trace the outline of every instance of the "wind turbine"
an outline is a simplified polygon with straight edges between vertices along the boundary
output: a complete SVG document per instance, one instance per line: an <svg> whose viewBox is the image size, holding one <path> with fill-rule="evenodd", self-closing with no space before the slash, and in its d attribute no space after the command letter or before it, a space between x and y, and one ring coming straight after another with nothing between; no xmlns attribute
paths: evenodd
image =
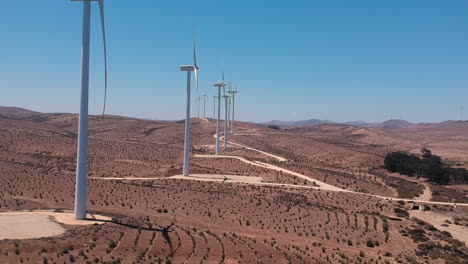
<svg viewBox="0 0 468 264"><path fill-rule="evenodd" d="M463 106L461 106L461 121L463 121Z"/></svg>
<svg viewBox="0 0 468 264"><path fill-rule="evenodd" d="M187 71L187 89L186 108L185 131L184 159L183 168L183 176L189 176L189 168L190 158L189 160L190 152L190 103L191 81L191 72L194 71L195 75L195 79L197 91L198 95L198 72L197 74L199 68L197 64L196 57L196 50L195 35L193 31L193 55L194 65L184 65L180 66L181 71Z"/></svg>
<svg viewBox="0 0 468 264"><path fill-rule="evenodd" d="M88 126L89 84L89 72L90 50L91 5L91 1L98 1L100 10L101 22L103 37L105 68L105 98L107 93L107 57L105 31L104 8L104 0L71 0L74 1L83 1L83 7L82 52L81 85L81 99L79 119L78 137L77 160L75 199L75 219L80 220L86 220L87 208L88 152ZM106 97L104 100L103 114L104 116Z"/></svg>
<svg viewBox="0 0 468 264"><path fill-rule="evenodd" d="M227 127L229 131L230 123L231 123L230 120L231 114L230 116L230 112L231 106L230 108L231 102L231 96L230 92L232 88L232 86L230 82L229 84L229 88L227 92L225 92L225 95L229 96L227 98L227 120L226 118L227 126Z"/></svg>
<svg viewBox="0 0 468 264"><path fill-rule="evenodd" d="M203 118L206 118L206 99L208 96L206 93L206 88L203 97L202 95L204 103L203 108Z"/></svg>
<svg viewBox="0 0 468 264"><path fill-rule="evenodd" d="M197 110L198 108L197 113L197 117L200 118L200 105L201 97L199 96L197 96L196 100L195 98L195 102L197 105Z"/></svg>
<svg viewBox="0 0 468 264"><path fill-rule="evenodd" d="M225 87L224 78L224 72L223 74L223 81L219 83L215 83L213 86L218 88L218 96L216 97L218 100L217 122L216 127L216 148L215 153L216 155L220 155L220 121L221 101L221 88L223 88Z"/></svg>
<svg viewBox="0 0 468 264"><path fill-rule="evenodd" d="M230 90L230 92L229 92L231 96L232 102L232 109L231 126L231 134L234 134L234 130L235 114L235 96L237 93L237 82L235 85L235 90Z"/></svg>
<svg viewBox="0 0 468 264"><path fill-rule="evenodd" d="M223 99L224 97L225 99L225 114L224 131L224 150L226 150L227 146L227 140L228 122L229 122L228 119L228 101L229 95L226 94L226 91L224 91Z"/></svg>
<svg viewBox="0 0 468 264"><path fill-rule="evenodd" d="M213 96L214 104L213 117L213 121L217 120L216 119L216 101L218 97L219 96Z"/></svg>

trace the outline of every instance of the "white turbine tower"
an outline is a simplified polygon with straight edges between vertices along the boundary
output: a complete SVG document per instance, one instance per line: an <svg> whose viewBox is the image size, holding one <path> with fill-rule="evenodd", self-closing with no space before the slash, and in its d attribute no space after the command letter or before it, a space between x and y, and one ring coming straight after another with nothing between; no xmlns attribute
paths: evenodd
<svg viewBox="0 0 468 264"><path fill-rule="evenodd" d="M204 101L203 108L203 118L207 119L206 118L206 100L208 97L208 95L206 93L206 88L205 91L202 97L203 97L203 103Z"/></svg>
<svg viewBox="0 0 468 264"><path fill-rule="evenodd" d="M227 98L227 119L226 119L228 131L231 124L230 117L231 119L230 111L231 107L231 96L230 92L232 88L231 83L229 83L229 88L225 93L225 95L229 96Z"/></svg>
<svg viewBox="0 0 468 264"><path fill-rule="evenodd" d="M235 85L235 90L232 90L229 92L231 96L232 104L232 109L231 126L231 134L234 134L234 130L235 114L235 96L237 93L237 82Z"/></svg>
<svg viewBox="0 0 468 264"><path fill-rule="evenodd" d="M219 96L213 96L214 103L213 114L213 121L217 120L216 119L216 101L218 97Z"/></svg>
<svg viewBox="0 0 468 264"><path fill-rule="evenodd" d="M199 96L197 96L195 100L195 102L197 105L197 117L200 118L200 105L201 97Z"/></svg>
<svg viewBox="0 0 468 264"><path fill-rule="evenodd" d="M220 123L221 99L221 88L224 88L225 86L224 81L223 82L219 83L215 83L214 86L218 88L218 96L215 97L219 100L218 101L217 122L216 127L216 148L215 153L216 155L220 155ZM223 76L223 81L224 79L224 77Z"/></svg>
<svg viewBox="0 0 468 264"><path fill-rule="evenodd" d="M91 1L98 1L100 10L104 49L105 71L105 97L107 93L107 58L104 16L104 5L103 0L71 0L74 1L83 1L83 21L82 44L82 58L81 81L81 99L79 119L78 138L77 163L75 197L75 219L80 220L86 219L87 209L88 152L88 130L89 78L90 44L91 5ZM106 98L104 99L103 115L104 115Z"/></svg>
<svg viewBox="0 0 468 264"><path fill-rule="evenodd" d="M226 94L226 91L224 91L223 99L224 97L225 99L225 114L224 131L224 149L225 151L227 147L228 133L227 135L228 127L228 121L229 123L228 116L228 101L229 95Z"/></svg>
<svg viewBox="0 0 468 264"><path fill-rule="evenodd" d="M190 104L191 82L191 72L194 71L195 75L196 88L198 94L198 70L199 68L197 64L196 57L196 50L195 35L193 32L193 55L194 65L186 65L180 66L181 71L187 71L187 89L186 108L185 131L184 159L183 168L183 176L189 176L190 156Z"/></svg>

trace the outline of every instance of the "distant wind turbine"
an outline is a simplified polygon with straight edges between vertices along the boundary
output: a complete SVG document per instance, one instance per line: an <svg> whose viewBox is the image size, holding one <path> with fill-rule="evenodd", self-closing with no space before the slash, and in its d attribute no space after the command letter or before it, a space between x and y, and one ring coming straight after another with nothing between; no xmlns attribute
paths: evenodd
<svg viewBox="0 0 468 264"><path fill-rule="evenodd" d="M463 121L463 106L461 106L461 121Z"/></svg>
<svg viewBox="0 0 468 264"><path fill-rule="evenodd" d="M228 116L228 102L229 94L228 96L226 92L224 92L223 98L225 98L225 114L224 131L224 149L225 151L227 147L228 133L227 135L228 127L228 121L229 123Z"/></svg>
<svg viewBox="0 0 468 264"><path fill-rule="evenodd" d="M187 71L187 89L186 108L185 131L184 159L183 168L183 176L189 176L190 156L190 105L191 83L191 72L194 71L195 75L195 79L197 91L198 94L198 70L199 68L197 64L196 57L196 50L195 33L193 33L193 53L194 65L184 65L180 66L181 71Z"/></svg>
<svg viewBox="0 0 468 264"><path fill-rule="evenodd" d="M197 105L197 117L200 118L200 104L201 98L202 97L198 96L195 98L195 102Z"/></svg>
<svg viewBox="0 0 468 264"><path fill-rule="evenodd" d="M232 101L232 109L231 126L231 134L234 134L234 130L235 114L235 96L237 93L237 82L235 85L235 90L231 90L230 93Z"/></svg>
<svg viewBox="0 0 468 264"><path fill-rule="evenodd" d="M231 113L230 115L231 105L231 95L230 93L232 89L232 86L230 82L229 84L229 88L225 94L225 95L229 96L227 98L227 120L226 118L228 132L231 124L230 118L231 120Z"/></svg>
<svg viewBox="0 0 468 264"><path fill-rule="evenodd" d="M103 39L104 49L105 71L105 94L103 112L104 116L107 91L107 56L105 30L104 9L104 0L71 0L74 1L83 1L83 7L82 52L81 85L81 99L79 119L78 138L77 163L75 197L75 219L80 220L86 219L87 209L88 153L88 121L89 89L89 72L90 50L91 7L91 1L98 1L100 10Z"/></svg>
<svg viewBox="0 0 468 264"><path fill-rule="evenodd" d="M221 88L223 88L225 87L224 78L224 72L223 74L223 81L220 83L215 83L214 86L218 88L218 96L216 97L218 100L217 122L216 125L216 148L215 153L216 155L220 155L220 121L221 101Z"/></svg>
<svg viewBox="0 0 468 264"><path fill-rule="evenodd" d="M203 108L203 118L206 118L206 100L208 96L206 92L206 88L205 91L202 97L203 97L203 103L204 101Z"/></svg>

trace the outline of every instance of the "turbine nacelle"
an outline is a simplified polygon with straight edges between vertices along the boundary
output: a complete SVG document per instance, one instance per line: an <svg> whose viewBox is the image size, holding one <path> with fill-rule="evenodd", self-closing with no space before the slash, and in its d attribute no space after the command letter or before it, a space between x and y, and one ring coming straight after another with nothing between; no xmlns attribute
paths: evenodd
<svg viewBox="0 0 468 264"><path fill-rule="evenodd" d="M191 65L182 65L181 67L180 65L180 70L183 71L194 71L199 69L199 67Z"/></svg>

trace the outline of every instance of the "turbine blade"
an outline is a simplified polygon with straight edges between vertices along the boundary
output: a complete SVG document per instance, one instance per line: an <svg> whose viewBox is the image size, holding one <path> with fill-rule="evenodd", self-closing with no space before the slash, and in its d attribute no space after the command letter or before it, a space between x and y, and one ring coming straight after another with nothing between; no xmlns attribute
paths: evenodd
<svg viewBox="0 0 468 264"><path fill-rule="evenodd" d="M194 26L193 28L193 52L194 66L197 67L196 49L196 44L195 35Z"/></svg>
<svg viewBox="0 0 468 264"><path fill-rule="evenodd" d="M224 59L223 57L222 64L222 70L221 68L222 72L222 81L224 84L225 78L225 73L224 75L225 67Z"/></svg>
<svg viewBox="0 0 468 264"><path fill-rule="evenodd" d="M194 25L192 29L193 37L193 53L194 67L195 67L194 71L196 86L196 94L198 97L199 93L198 78L198 69L196 53L196 43L195 34L195 30Z"/></svg>
<svg viewBox="0 0 468 264"><path fill-rule="evenodd" d="M101 19L102 30L103 38L104 54L104 58L105 76L104 75L105 81L104 101L103 107L103 111L102 115L104 116L106 107L107 89L108 84L107 75L107 54L106 35L105 26L104 7L104 0L100 0L99 2L99 6Z"/></svg>

